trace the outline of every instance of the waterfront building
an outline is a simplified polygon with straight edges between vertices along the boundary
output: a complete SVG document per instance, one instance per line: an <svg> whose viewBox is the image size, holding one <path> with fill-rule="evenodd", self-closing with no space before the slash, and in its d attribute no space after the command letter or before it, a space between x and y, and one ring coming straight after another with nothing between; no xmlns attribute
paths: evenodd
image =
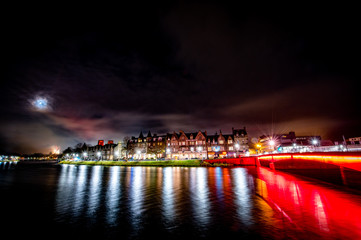
<svg viewBox="0 0 361 240"><path fill-rule="evenodd" d="M130 140L128 141L127 146L127 158L130 159L136 159L140 160L149 159L155 159L164 158L165 156L165 142L166 136L159 136L156 134L152 135L150 131L149 131L146 137L144 137L142 132L140 133L138 138L132 136Z"/></svg>
<svg viewBox="0 0 361 240"><path fill-rule="evenodd" d="M234 157L238 157L239 155L243 155L249 151L248 140L248 136L245 128L241 129L236 129L232 128L232 134L223 134L221 129L219 135L216 131L215 135L211 135L207 137L208 145L208 158L215 158Z"/></svg>
<svg viewBox="0 0 361 240"><path fill-rule="evenodd" d="M131 137L127 144L127 158L140 160L149 159L158 159L162 158L171 159L202 159L215 158L236 157L249 151L248 142L248 136L245 128L241 129L236 129L232 128L232 134L223 134L221 130L219 134L212 135L208 135L206 131L191 132L187 133L183 131L168 133L165 135L161 135L153 134L149 131L146 138L141 131L138 137Z"/></svg>
<svg viewBox="0 0 361 240"><path fill-rule="evenodd" d="M118 141L117 146L114 147L114 160L119 160L128 158L127 157L127 142L119 142Z"/></svg>
<svg viewBox="0 0 361 240"><path fill-rule="evenodd" d="M352 137L354 138L350 138L346 140L346 151L361 151L361 137Z"/></svg>
<svg viewBox="0 0 361 240"><path fill-rule="evenodd" d="M105 143L104 145L104 140L99 140L97 145L89 147L88 146L87 150L85 154L84 152L82 157L85 159L92 160L109 160L111 161L115 159L114 154L114 150L118 144L114 144L113 140L109 140L106 145Z"/></svg>
<svg viewBox="0 0 361 240"><path fill-rule="evenodd" d="M281 152L299 152L314 151L321 146L325 145L320 136L311 135L309 136L296 136L295 132L291 131L292 132L282 134L264 135L260 136L257 144L259 152L272 152L276 151Z"/></svg>
<svg viewBox="0 0 361 240"><path fill-rule="evenodd" d="M167 159L207 159L231 157L236 157L249 151L248 142L248 136L245 128L241 129L236 129L232 128L232 134L223 134L221 129L219 135L217 132L213 135L208 135L206 131L202 132L202 131L187 133L180 131L179 133L167 134L166 145L167 143L166 154Z"/></svg>
<svg viewBox="0 0 361 240"><path fill-rule="evenodd" d="M186 133L183 131L178 132L180 133L173 132L173 134L167 134L166 143L167 147L166 148L166 155L167 159L203 159L207 158L207 148L206 143L207 132L201 132L200 130L197 132L190 133Z"/></svg>

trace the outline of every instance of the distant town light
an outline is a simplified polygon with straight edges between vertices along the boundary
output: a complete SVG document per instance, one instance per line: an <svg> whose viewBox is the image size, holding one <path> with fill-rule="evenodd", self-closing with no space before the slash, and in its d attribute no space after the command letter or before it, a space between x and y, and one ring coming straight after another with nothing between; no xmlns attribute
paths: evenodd
<svg viewBox="0 0 361 240"><path fill-rule="evenodd" d="M313 139L312 142L313 145L317 145L318 144L318 140L317 139Z"/></svg>

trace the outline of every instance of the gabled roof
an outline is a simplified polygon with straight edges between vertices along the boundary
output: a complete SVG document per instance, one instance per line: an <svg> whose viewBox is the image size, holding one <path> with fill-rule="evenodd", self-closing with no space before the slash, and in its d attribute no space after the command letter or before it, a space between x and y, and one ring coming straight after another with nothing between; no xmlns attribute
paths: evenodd
<svg viewBox="0 0 361 240"><path fill-rule="evenodd" d="M152 137L150 130L149 129L147 136L147 138Z"/></svg>
<svg viewBox="0 0 361 240"><path fill-rule="evenodd" d="M238 133L239 136L242 136L242 134L245 135L247 135L247 132L245 127L242 129L233 129L232 127L233 133L233 135L236 135Z"/></svg>
<svg viewBox="0 0 361 240"><path fill-rule="evenodd" d="M137 138L144 138L142 131L141 130L139 137Z"/></svg>

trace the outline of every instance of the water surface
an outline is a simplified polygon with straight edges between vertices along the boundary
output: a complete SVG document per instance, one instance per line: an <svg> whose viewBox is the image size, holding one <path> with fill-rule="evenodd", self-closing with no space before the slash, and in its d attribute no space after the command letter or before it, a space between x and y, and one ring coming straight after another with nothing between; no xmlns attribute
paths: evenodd
<svg viewBox="0 0 361 240"><path fill-rule="evenodd" d="M243 167L228 168L178 167L119 167L59 165L23 166L7 163L0 163L1 217L6 221L2 228L3 232L10 233L14 238L25 235L46 239L54 237L63 237L69 239L156 239L210 239L221 238L234 239L248 238L257 239L361 239L361 197L358 192L353 192L334 186L311 180L305 180L285 173L275 172L265 168Z"/></svg>

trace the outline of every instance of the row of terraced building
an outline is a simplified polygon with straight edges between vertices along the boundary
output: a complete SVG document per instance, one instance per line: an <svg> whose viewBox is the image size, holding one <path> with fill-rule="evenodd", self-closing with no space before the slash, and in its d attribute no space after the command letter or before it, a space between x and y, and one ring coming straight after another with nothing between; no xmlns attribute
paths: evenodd
<svg viewBox="0 0 361 240"><path fill-rule="evenodd" d="M246 154L248 151L248 136L245 127L241 129L236 129L232 128L231 134L223 134L221 130L213 135L208 135L207 131L189 132L180 131L177 133L175 132L162 135L153 134L149 131L146 137L141 131L139 137L133 137L127 142L126 149L128 159L199 159L207 159L231 157L237 157Z"/></svg>

